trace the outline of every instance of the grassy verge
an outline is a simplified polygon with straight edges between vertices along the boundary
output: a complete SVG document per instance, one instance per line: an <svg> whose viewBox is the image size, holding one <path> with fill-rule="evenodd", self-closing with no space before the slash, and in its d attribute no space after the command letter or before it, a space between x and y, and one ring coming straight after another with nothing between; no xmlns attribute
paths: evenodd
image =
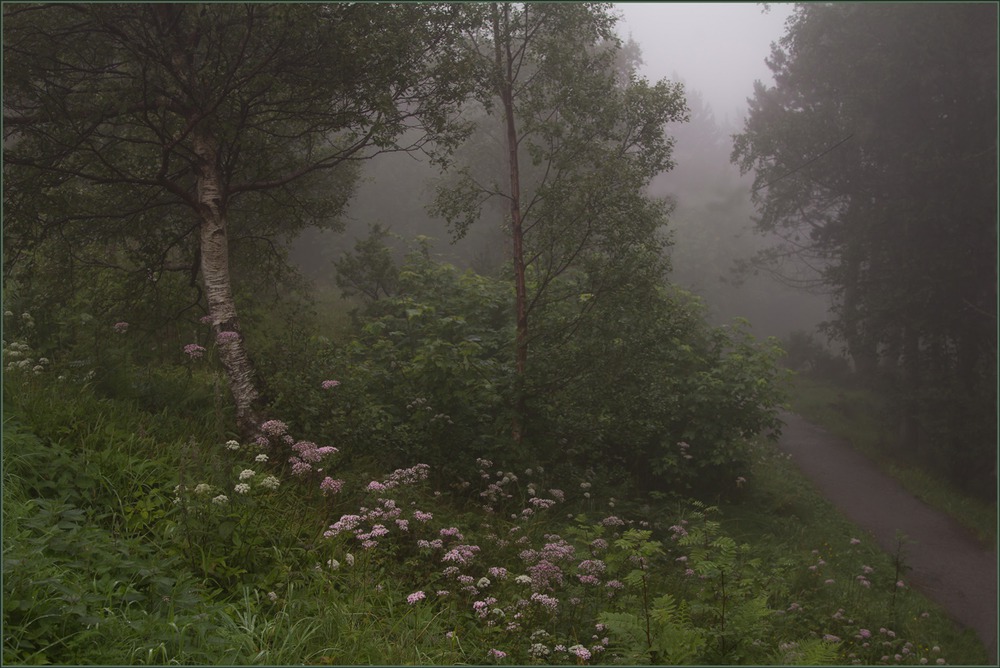
<svg viewBox="0 0 1000 668"><path fill-rule="evenodd" d="M136 403L96 398L91 392L31 380L5 394L4 457L4 663L203 664L677 664L976 664L986 659L982 645L917 592L896 583L907 578L899 560L882 552L835 512L773 448L760 446L758 462L734 488L738 499L719 508L663 494L628 498L596 481L560 480L537 468L500 471L481 459L481 477L461 496L437 490L413 468L375 481L343 469L344 492L328 499L286 477L276 490L258 483L269 463L219 442L212 414L185 423L167 409L153 416ZM253 480L250 492L237 492L233 483ZM339 516L344 530L322 535Z"/></svg>
<svg viewBox="0 0 1000 668"><path fill-rule="evenodd" d="M915 496L934 508L946 513L972 532L987 547L995 546L997 537L997 504L989 504L968 496L952 485L922 468L894 457L889 447L890 435L881 417L883 413L882 402L876 394L864 389L840 387L824 382L799 376L795 378L790 404L790 409L849 442Z"/></svg>

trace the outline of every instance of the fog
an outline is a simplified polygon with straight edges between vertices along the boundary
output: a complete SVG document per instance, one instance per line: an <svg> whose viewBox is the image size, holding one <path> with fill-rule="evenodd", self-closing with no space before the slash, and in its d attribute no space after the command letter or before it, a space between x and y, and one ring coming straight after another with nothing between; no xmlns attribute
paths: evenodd
<svg viewBox="0 0 1000 668"><path fill-rule="evenodd" d="M760 4L626 3L615 5L622 18L617 30L624 41L635 40L641 51L642 63L639 73L652 81L663 79L684 82L693 121L667 129L677 140L674 153L675 169L660 175L650 186L649 195L669 198L676 204L667 227L673 237L671 281L703 298L711 322L722 325L737 317L749 319L754 335L786 337L793 330L811 331L825 318L827 298L789 289L767 276L744 276L741 284L731 272L735 261L748 258L768 242L753 233L750 174L743 178L729 160L732 133L740 131L755 79L772 83L765 61L772 42L780 38L793 5L773 3L766 12ZM437 175L434 169L410 155L387 155L370 162L347 215L345 233L309 231L295 244L293 256L318 285L333 288L333 261L365 235L369 224L380 223L402 238L395 242L401 254L408 241L421 234L435 239L434 251L441 259L489 273L505 260L506 240L486 215L461 242L453 243L443 221L433 219L426 211Z"/></svg>
<svg viewBox="0 0 1000 668"><path fill-rule="evenodd" d="M752 96L754 80L771 83L771 74L764 62L770 51L770 44L781 36L785 21L792 11L793 4L768 4L766 12L760 3L616 3L622 18L618 29L624 39L632 38L641 46L644 63L639 72L651 80L680 78L697 89L722 123L735 124L742 118L746 108L746 98Z"/></svg>

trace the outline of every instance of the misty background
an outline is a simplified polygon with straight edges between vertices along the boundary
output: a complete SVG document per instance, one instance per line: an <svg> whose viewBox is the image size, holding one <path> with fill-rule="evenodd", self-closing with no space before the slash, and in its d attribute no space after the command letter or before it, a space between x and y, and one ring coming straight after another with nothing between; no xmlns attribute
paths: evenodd
<svg viewBox="0 0 1000 668"><path fill-rule="evenodd" d="M748 319L756 336L787 338L792 331L812 331L827 317L828 296L788 287L772 276L733 271L736 266L772 241L753 231L754 209L750 199L753 173L742 176L730 160L733 134L741 131L755 80L771 85L773 79L765 63L771 43L781 38L792 4L726 3L617 3L619 36L627 43L633 40L641 58L639 73L652 81L663 79L683 82L691 120L668 125L668 134L676 139L673 170L660 174L649 186L649 195L667 199L675 205L666 229L671 239L672 282L702 297L711 324L725 324L738 317ZM372 224L379 224L395 235L389 242L401 256L417 237L430 237L436 258L485 273L495 273L509 256L508 239L497 225L475 224L464 239L454 241L444 222L426 212L441 174L436 167L412 154L386 154L366 163L359 188L346 213L344 232L308 228L292 245L291 257L302 273L331 298L340 292L335 283L334 262L366 236Z"/></svg>

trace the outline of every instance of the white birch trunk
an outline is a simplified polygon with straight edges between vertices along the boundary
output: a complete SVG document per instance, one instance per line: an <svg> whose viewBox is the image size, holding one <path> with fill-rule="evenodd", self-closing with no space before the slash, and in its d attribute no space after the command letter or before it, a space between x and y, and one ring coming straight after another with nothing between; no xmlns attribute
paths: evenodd
<svg viewBox="0 0 1000 668"><path fill-rule="evenodd" d="M234 302L229 269L228 240L223 196L215 143L211 136L203 131L196 131L193 137L193 148L198 158L197 198L199 202L201 275L214 331L217 337L220 332L235 332L237 336L224 337L217 345L219 357L225 369L236 408L237 427L246 435L257 433L260 421L258 407L260 396L254 381L255 370L247 354Z"/></svg>

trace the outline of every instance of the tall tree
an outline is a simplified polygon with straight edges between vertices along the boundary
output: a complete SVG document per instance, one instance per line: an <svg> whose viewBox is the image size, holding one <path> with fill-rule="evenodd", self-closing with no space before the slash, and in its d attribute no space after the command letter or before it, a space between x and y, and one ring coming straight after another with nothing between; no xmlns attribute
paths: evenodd
<svg viewBox="0 0 1000 668"><path fill-rule="evenodd" d="M902 444L920 451L933 440L952 464L956 477L975 475L988 443L995 443L995 427L981 396L995 396L996 240L997 7L972 4L810 4L798 6L780 43L773 48L769 64L775 76L775 87L757 86L744 131L737 138L733 156L745 171L754 169L760 228L783 230L793 250L814 255L823 262L823 279L835 290L833 333L843 339L859 370L871 376L879 365L893 379Z"/></svg>
<svg viewBox="0 0 1000 668"><path fill-rule="evenodd" d="M532 314L568 296L555 294L556 279L571 269L585 271L600 256L609 264L640 252L644 246L657 245L656 229L664 220L665 208L641 195L652 176L670 167L671 140L663 133L666 122L685 119L686 111L681 86L663 81L652 85L637 76L613 29L616 21L607 4L490 3L484 27L469 34L467 42L480 71L479 101L485 116L480 126L484 133L497 132L500 138L463 171L458 183L440 191L436 207L460 237L481 214L484 202L497 196L506 202L515 292L515 363L519 385L515 390L514 440L522 441L526 408L525 382L532 336L529 326Z"/></svg>
<svg viewBox="0 0 1000 668"><path fill-rule="evenodd" d="M456 5L334 3L326 4L5 4L4 9L4 79L6 251L12 259L40 238L56 235L92 238L111 229L133 247L155 240L154 265L144 269L156 273L181 260L198 271L242 431L253 432L259 423L261 401L233 298L229 251L231 228L242 225L258 234L273 236L336 215L346 198L322 199L323 176L381 151L430 149L429 139L446 135L450 109L464 97L461 54L455 50L453 36L462 29L464 10ZM426 129L416 141L401 147L396 139L415 124Z"/></svg>

